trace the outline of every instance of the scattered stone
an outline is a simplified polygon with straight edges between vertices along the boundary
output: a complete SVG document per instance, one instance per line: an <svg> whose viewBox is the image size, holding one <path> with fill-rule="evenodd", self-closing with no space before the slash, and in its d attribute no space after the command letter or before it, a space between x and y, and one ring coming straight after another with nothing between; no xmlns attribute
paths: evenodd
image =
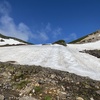
<svg viewBox="0 0 100 100"><path fill-rule="evenodd" d="M64 86L61 86L62 90L65 91L65 90Z"/></svg>
<svg viewBox="0 0 100 100"><path fill-rule="evenodd" d="M0 84L0 88L2 85L3 84Z"/></svg>
<svg viewBox="0 0 100 100"><path fill-rule="evenodd" d="M26 96L18 99L21 100L38 100L32 97Z"/></svg>
<svg viewBox="0 0 100 100"><path fill-rule="evenodd" d="M76 82L76 85L79 85L80 83L81 82Z"/></svg>
<svg viewBox="0 0 100 100"><path fill-rule="evenodd" d="M89 85L85 85L85 89L86 87L87 89L91 87Z"/></svg>
<svg viewBox="0 0 100 100"><path fill-rule="evenodd" d="M19 96L22 96L24 94L20 93Z"/></svg>
<svg viewBox="0 0 100 100"><path fill-rule="evenodd" d="M7 63L1 63L0 61L0 94L2 94L5 96L6 100L17 100L13 98L20 98L20 100L30 100L36 98L38 100L45 100L45 98L49 98L51 100L88 100L88 99L93 100L99 100L100 98L100 81L96 81L91 79L87 77L82 77L71 73L55 70L53 70L49 68L43 68L39 66L33 66L23 65L25 66L19 65L15 65ZM8 97L12 98L13 99L8 99ZM7 77L10 76L11 78ZM16 87L18 88L15 88ZM77 97L78 96L80 97Z"/></svg>
<svg viewBox="0 0 100 100"><path fill-rule="evenodd" d="M76 100L85 100L81 97L77 97Z"/></svg>
<svg viewBox="0 0 100 100"><path fill-rule="evenodd" d="M98 90L100 87L98 86L95 86Z"/></svg>
<svg viewBox="0 0 100 100"><path fill-rule="evenodd" d="M46 82L43 80L39 80L38 83L40 84L44 84Z"/></svg>
<svg viewBox="0 0 100 100"><path fill-rule="evenodd" d="M63 100L64 99L66 99L66 92L61 92L60 90L59 94L59 98Z"/></svg>
<svg viewBox="0 0 100 100"><path fill-rule="evenodd" d="M92 98L90 98L90 100L95 100Z"/></svg>
<svg viewBox="0 0 100 100"><path fill-rule="evenodd" d="M29 96L32 96L32 93L30 93Z"/></svg>
<svg viewBox="0 0 100 100"><path fill-rule="evenodd" d="M32 93L35 93L35 89L34 90L33 88Z"/></svg>
<svg viewBox="0 0 100 100"><path fill-rule="evenodd" d="M53 73L51 76L52 79L56 77L55 76Z"/></svg>
<svg viewBox="0 0 100 100"><path fill-rule="evenodd" d="M100 90L99 90L97 91L95 92L100 95Z"/></svg>
<svg viewBox="0 0 100 100"><path fill-rule="evenodd" d="M4 100L4 96L0 94L0 100Z"/></svg>
<svg viewBox="0 0 100 100"><path fill-rule="evenodd" d="M40 86L39 83L37 83L33 86Z"/></svg>

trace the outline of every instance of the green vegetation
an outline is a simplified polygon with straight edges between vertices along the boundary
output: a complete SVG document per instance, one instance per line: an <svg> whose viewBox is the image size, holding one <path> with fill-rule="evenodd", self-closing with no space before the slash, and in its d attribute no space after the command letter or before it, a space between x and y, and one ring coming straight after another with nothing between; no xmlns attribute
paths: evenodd
<svg viewBox="0 0 100 100"><path fill-rule="evenodd" d="M40 86L35 86L37 87L34 87L36 93L40 92L42 89Z"/></svg>
<svg viewBox="0 0 100 100"><path fill-rule="evenodd" d="M44 100L52 100L50 96L47 95Z"/></svg>
<svg viewBox="0 0 100 100"><path fill-rule="evenodd" d="M32 97L43 100L56 100L58 96L59 100L62 100L62 98L67 98L64 100L69 100L69 96L70 98L70 100L76 100L76 98L80 97L84 99L85 100L91 100L89 99L93 98L93 100L99 100L100 96L100 81L91 80L90 78L86 77L77 76L77 75L71 73L55 70L35 66L19 65L11 64L7 62L5 63L0 62L0 75L1 73L0 80L0 84L1 84L0 88L2 91L3 89L2 94L6 94L7 96L11 95L11 98L13 95L18 97L20 92L21 93L23 97L24 95L28 96L31 95ZM55 73L56 77L56 78L51 79L51 75L54 75ZM60 94L59 92L58 94L58 90L61 90ZM63 85L63 89L62 91L62 87ZM16 78L13 80L11 79ZM14 94L17 93L18 95ZM100 52L99 49L98 51ZM12 92L7 92L10 91ZM27 77L28 75L28 79ZM43 84L42 82L43 80ZM52 90L51 88L52 86ZM5 84L6 83L8 84ZM16 92L13 92L14 91ZM68 94L70 95L67 95Z"/></svg>
<svg viewBox="0 0 100 100"><path fill-rule="evenodd" d="M75 43L79 42L84 39L90 35L95 34L100 31L96 31L96 32L91 33L78 39L68 43L72 44L70 43Z"/></svg>
<svg viewBox="0 0 100 100"><path fill-rule="evenodd" d="M65 46L67 46L65 41L63 40L59 40L51 44L57 44Z"/></svg>
<svg viewBox="0 0 100 100"><path fill-rule="evenodd" d="M87 34L86 36L84 36L78 39L71 42L68 43L75 43L79 42L88 36Z"/></svg>
<svg viewBox="0 0 100 100"><path fill-rule="evenodd" d="M25 75L23 75L20 71L19 73L15 75L12 77L12 81L16 81L18 79L24 79Z"/></svg>
<svg viewBox="0 0 100 100"><path fill-rule="evenodd" d="M13 88L14 87L17 89L21 89L25 87L30 81L26 80L22 80L24 81L17 82L13 84Z"/></svg>
<svg viewBox="0 0 100 100"><path fill-rule="evenodd" d="M9 39L9 37L5 36L1 34L0 33L0 37L5 39Z"/></svg>

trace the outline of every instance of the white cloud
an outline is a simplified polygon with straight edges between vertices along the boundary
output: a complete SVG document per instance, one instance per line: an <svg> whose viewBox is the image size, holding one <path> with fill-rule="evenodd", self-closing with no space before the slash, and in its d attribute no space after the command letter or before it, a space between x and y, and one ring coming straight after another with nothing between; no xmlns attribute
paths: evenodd
<svg viewBox="0 0 100 100"><path fill-rule="evenodd" d="M17 25L15 23L13 18L12 17L11 18L9 14L10 12L10 8L11 10L10 4L7 2L5 1L1 3L0 6L0 15L1 13L0 20L0 33L8 36L16 37L22 39L26 41L28 41L30 36L32 35L34 37L31 31L28 26L21 22Z"/></svg>
<svg viewBox="0 0 100 100"><path fill-rule="evenodd" d="M62 32L61 34L62 28L58 28L54 30L53 33L53 38L57 38L58 36L62 34Z"/></svg>
<svg viewBox="0 0 100 100"><path fill-rule="evenodd" d="M46 33L47 32L50 32L51 30L51 25L52 24L48 23L45 28Z"/></svg>
<svg viewBox="0 0 100 100"><path fill-rule="evenodd" d="M42 28L39 30L38 28L37 34L39 39L41 39L45 41L52 39L50 40L55 39L56 39L61 35L62 35L61 31L63 30L60 28L52 29L54 28L52 28L50 23L47 23L47 25L44 25L42 22Z"/></svg>
<svg viewBox="0 0 100 100"><path fill-rule="evenodd" d="M10 13L11 9L11 8L10 4L6 1L2 2L0 2L0 13L4 15L8 15Z"/></svg>
<svg viewBox="0 0 100 100"><path fill-rule="evenodd" d="M42 22L42 28L37 30L36 33L37 36L39 40L45 41L49 40L49 38L48 34L51 30L51 26L49 22L45 27L43 23Z"/></svg>
<svg viewBox="0 0 100 100"><path fill-rule="evenodd" d="M2 4L0 1L0 33L4 35L18 38L26 41L30 40L31 37L31 41L33 38L33 42L37 41L41 42L45 42L49 40L56 39L61 35L61 33L62 29L58 27L59 28L54 29L56 28L52 28L50 23L47 23L47 25L42 24L42 27L37 29L34 33L33 35L34 28L31 30L25 23L21 22L18 24L17 25L14 21L14 17L13 19L10 15L11 10L11 6L7 1L3 1Z"/></svg>
<svg viewBox="0 0 100 100"><path fill-rule="evenodd" d="M37 31L37 36L39 40L41 40L45 41L49 40L49 38L45 31Z"/></svg>
<svg viewBox="0 0 100 100"><path fill-rule="evenodd" d="M77 37L76 33L71 33L68 37L63 40L70 41L77 39Z"/></svg>
<svg viewBox="0 0 100 100"><path fill-rule="evenodd" d="M40 33L40 38L41 38L46 41L47 40L49 39L47 35L44 33Z"/></svg>

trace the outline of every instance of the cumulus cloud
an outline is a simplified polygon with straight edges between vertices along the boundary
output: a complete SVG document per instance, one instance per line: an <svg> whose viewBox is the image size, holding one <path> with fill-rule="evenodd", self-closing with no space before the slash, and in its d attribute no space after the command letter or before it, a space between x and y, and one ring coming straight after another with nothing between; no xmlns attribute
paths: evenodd
<svg viewBox="0 0 100 100"><path fill-rule="evenodd" d="M0 33L1 33L8 36L16 37L22 39L26 41L28 41L30 36L32 35L33 36L32 32L31 31L27 25L26 25L22 22L20 22L17 26L15 23L13 18L11 17L10 16L11 7L9 3L7 1L3 1L5 2L0 3L0 16L1 14L0 19Z"/></svg>

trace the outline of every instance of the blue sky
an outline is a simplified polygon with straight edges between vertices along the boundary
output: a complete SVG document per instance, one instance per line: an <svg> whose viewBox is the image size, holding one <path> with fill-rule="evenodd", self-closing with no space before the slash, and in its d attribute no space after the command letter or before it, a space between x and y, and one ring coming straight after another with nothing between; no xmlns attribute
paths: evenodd
<svg viewBox="0 0 100 100"><path fill-rule="evenodd" d="M43 43L50 43L60 39L63 39L67 41L65 42L69 42L83 36L100 29L100 0L0 0L0 33L4 34L5 35L16 37L36 44Z"/></svg>

